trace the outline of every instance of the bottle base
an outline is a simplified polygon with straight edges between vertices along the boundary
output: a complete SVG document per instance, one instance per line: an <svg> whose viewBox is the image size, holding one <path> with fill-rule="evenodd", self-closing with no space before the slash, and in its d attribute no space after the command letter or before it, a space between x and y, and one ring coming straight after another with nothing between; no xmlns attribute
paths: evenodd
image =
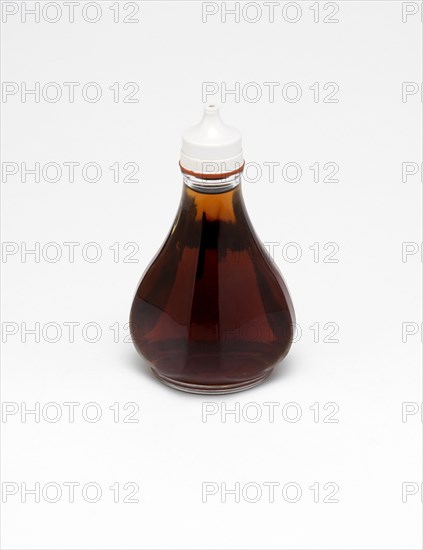
<svg viewBox="0 0 423 550"><path fill-rule="evenodd" d="M153 368L152 370L155 376L164 384L174 389L188 393L213 395L214 394L228 394L247 390L261 383L269 377L273 369L265 373L265 374L258 378L239 383L220 385L203 385L186 383L174 380L157 373Z"/></svg>

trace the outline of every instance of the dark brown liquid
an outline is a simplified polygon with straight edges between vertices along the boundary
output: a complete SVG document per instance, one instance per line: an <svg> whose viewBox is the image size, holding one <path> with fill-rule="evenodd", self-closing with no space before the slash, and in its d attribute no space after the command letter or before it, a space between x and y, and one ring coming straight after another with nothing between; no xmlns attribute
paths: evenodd
<svg viewBox="0 0 423 550"><path fill-rule="evenodd" d="M276 362L286 355L292 342L294 317L293 307L284 281L255 234L245 209L240 187L218 194L201 193L184 186L182 201L173 227L163 246L143 276L133 302L130 318L131 333L136 348L152 365L154 372L166 382L177 387L194 391L231 391L252 385L268 375Z"/></svg>

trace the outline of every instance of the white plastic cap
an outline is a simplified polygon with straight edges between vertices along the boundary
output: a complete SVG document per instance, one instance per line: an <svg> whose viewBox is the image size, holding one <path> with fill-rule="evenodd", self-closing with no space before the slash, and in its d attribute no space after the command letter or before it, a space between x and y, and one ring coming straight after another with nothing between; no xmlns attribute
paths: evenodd
<svg viewBox="0 0 423 550"><path fill-rule="evenodd" d="M218 106L214 104L205 106L203 118L198 124L185 130L182 137L182 146L180 160L180 164L183 171L197 175L217 175L233 173L241 170L244 162L243 158L241 134L238 130L227 125L221 120Z"/></svg>

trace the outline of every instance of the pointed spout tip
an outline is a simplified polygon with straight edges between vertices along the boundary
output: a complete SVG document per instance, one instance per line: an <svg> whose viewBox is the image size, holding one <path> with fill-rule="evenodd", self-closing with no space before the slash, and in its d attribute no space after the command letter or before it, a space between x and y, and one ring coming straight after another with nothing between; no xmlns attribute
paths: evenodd
<svg viewBox="0 0 423 550"><path fill-rule="evenodd" d="M219 112L219 106L216 104L206 104L204 108L204 114L215 114Z"/></svg>

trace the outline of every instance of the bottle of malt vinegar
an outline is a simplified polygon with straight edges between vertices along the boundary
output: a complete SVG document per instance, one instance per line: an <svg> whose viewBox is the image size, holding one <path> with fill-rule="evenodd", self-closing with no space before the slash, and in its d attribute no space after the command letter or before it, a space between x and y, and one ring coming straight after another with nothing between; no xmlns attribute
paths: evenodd
<svg viewBox="0 0 423 550"><path fill-rule="evenodd" d="M174 223L164 243L141 279L134 298L130 314L131 335L137 350L149 363L156 376L168 386L188 392L207 394L231 393L253 387L268 377L274 367L289 351L293 339L294 312L290 296L283 278L253 229L243 199L241 181L244 164L240 132L222 122L217 105L207 105L200 123L186 130L183 135L180 163L183 180L182 197Z"/></svg>

